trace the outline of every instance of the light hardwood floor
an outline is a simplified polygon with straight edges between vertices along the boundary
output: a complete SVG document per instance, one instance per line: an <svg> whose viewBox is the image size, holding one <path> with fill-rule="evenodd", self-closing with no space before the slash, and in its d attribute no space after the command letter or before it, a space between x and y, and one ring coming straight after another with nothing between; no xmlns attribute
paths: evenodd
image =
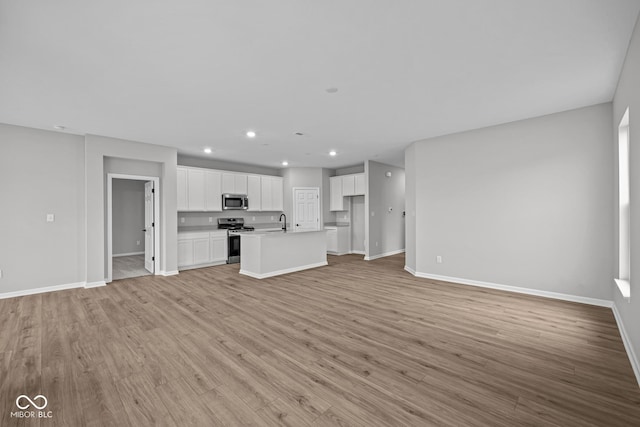
<svg viewBox="0 0 640 427"><path fill-rule="evenodd" d="M404 261L400 255L365 263L357 256L330 257L328 266L261 281L238 275L238 264L185 271L174 277L150 276L119 281L102 288L72 290L0 300L0 425L83 426L209 425L374 426L428 425L481 426L628 426L640 424L640 393L610 309L414 278L402 270ZM9 418L19 394L46 396L53 419L19 420Z"/></svg>

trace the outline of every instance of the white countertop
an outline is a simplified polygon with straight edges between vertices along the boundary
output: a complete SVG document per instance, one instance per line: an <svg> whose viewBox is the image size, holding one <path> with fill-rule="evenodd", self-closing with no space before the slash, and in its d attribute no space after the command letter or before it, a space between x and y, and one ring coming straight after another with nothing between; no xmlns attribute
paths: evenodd
<svg viewBox="0 0 640 427"><path fill-rule="evenodd" d="M297 231L289 230L285 231L281 229L266 230L262 229L262 230L249 231L245 232L240 232L236 233L244 237L254 237L258 238L267 237L284 237L293 235L297 235L305 233L325 233L325 230L305 230Z"/></svg>

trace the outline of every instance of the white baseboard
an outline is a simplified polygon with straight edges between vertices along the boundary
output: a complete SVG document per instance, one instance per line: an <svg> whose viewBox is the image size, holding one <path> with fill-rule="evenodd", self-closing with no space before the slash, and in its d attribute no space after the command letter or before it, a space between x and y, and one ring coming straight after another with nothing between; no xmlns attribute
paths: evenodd
<svg viewBox="0 0 640 427"><path fill-rule="evenodd" d="M175 270L171 271L160 271L159 274L160 275L167 277L169 276L178 275L179 273L179 271L178 270Z"/></svg>
<svg viewBox="0 0 640 427"><path fill-rule="evenodd" d="M357 251L354 250L350 251L350 254L352 254L365 255L365 252L363 251Z"/></svg>
<svg viewBox="0 0 640 427"><path fill-rule="evenodd" d="M107 281L105 280L101 281L99 281L87 283L84 284L85 289L86 288L92 288L106 286Z"/></svg>
<svg viewBox="0 0 640 427"><path fill-rule="evenodd" d="M419 272L412 272L413 275L417 277L460 284L468 285L506 291L544 297L604 307L613 307L613 301L572 295L526 288L512 286L460 278L423 273ZM405 266L405 270L409 271Z"/></svg>
<svg viewBox="0 0 640 427"><path fill-rule="evenodd" d="M416 271L413 269L405 265L404 270L415 276L416 276Z"/></svg>
<svg viewBox="0 0 640 427"><path fill-rule="evenodd" d="M612 309L625 348L633 370L637 380L639 387L640 385L640 361L636 355L631 342L627 333L621 316L615 304L613 304Z"/></svg>
<svg viewBox="0 0 640 427"><path fill-rule="evenodd" d="M144 255L145 252L144 251L143 252L121 253L123 254L112 254L112 256L113 258L118 257L130 256L139 255Z"/></svg>
<svg viewBox="0 0 640 427"><path fill-rule="evenodd" d="M281 275L295 272L324 266L329 264L325 261L317 263L286 269L260 274L258 274L244 270L240 269L239 273L253 278L260 279Z"/></svg>
<svg viewBox="0 0 640 427"><path fill-rule="evenodd" d="M44 287L25 290L9 292L4 293L0 293L0 299L4 299L25 296L43 293L77 288L81 288L85 286L85 282L76 282L76 283L57 285Z"/></svg>
<svg viewBox="0 0 640 427"><path fill-rule="evenodd" d="M405 249L399 249L401 250L392 251L381 254L370 256L365 256L364 259L365 261L369 261L384 257L390 256L402 253L406 252L405 251Z"/></svg>

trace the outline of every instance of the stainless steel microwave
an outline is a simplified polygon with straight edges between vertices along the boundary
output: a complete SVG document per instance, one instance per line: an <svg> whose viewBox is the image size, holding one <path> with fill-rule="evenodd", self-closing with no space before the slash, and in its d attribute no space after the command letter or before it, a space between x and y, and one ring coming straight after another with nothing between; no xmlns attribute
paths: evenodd
<svg viewBox="0 0 640 427"><path fill-rule="evenodd" d="M222 194L222 210L247 210L249 207L249 203L247 195L233 194Z"/></svg>

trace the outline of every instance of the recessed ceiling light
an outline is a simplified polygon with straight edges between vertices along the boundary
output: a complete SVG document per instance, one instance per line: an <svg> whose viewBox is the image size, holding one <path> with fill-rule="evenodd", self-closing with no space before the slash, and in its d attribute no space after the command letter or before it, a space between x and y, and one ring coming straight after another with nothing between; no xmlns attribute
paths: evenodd
<svg viewBox="0 0 640 427"><path fill-rule="evenodd" d="M326 91L328 93L336 93L338 90L338 88L334 87L329 87L331 88L327 88Z"/></svg>
<svg viewBox="0 0 640 427"><path fill-rule="evenodd" d="M59 125L54 125L53 128L57 130L65 130L66 128L65 126Z"/></svg>
<svg viewBox="0 0 640 427"><path fill-rule="evenodd" d="M333 150L329 152L329 155L332 156L336 156L337 152L334 150Z"/></svg>
<svg viewBox="0 0 640 427"><path fill-rule="evenodd" d="M208 147L206 148L204 148L204 152L207 154L211 154L212 153L212 149Z"/></svg>
<svg viewBox="0 0 640 427"><path fill-rule="evenodd" d="M282 166L288 166L288 162L287 161L283 161L282 164Z"/></svg>
<svg viewBox="0 0 640 427"><path fill-rule="evenodd" d="M246 134L246 136L250 138L254 138L256 135L257 134L253 131L247 131Z"/></svg>

